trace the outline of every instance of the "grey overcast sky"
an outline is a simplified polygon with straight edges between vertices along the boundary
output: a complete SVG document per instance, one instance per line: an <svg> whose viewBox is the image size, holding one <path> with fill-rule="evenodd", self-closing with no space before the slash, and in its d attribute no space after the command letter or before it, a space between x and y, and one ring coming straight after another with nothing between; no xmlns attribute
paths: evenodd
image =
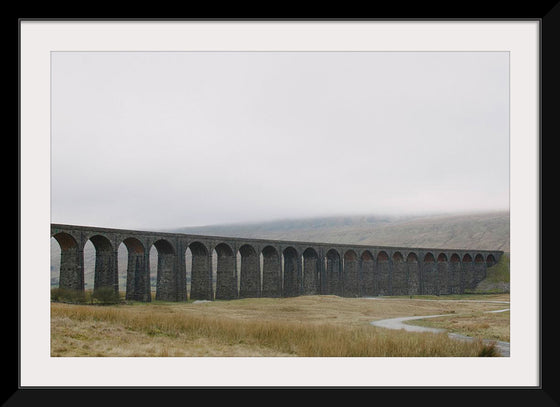
<svg viewBox="0 0 560 407"><path fill-rule="evenodd" d="M161 228L347 214L397 214L509 209L509 53L499 52L53 52L52 57L52 123L51 222L126 228Z"/></svg>

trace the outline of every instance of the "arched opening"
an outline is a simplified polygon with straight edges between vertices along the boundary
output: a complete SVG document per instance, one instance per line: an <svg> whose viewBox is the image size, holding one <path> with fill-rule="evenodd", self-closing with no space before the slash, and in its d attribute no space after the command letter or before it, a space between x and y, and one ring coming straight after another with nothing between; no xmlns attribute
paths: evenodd
<svg viewBox="0 0 560 407"><path fill-rule="evenodd" d="M473 259L471 255L467 253L463 257L462 261L461 286L461 290L463 293L465 289L469 289L473 288L474 280L474 264Z"/></svg>
<svg viewBox="0 0 560 407"><path fill-rule="evenodd" d="M102 235L94 235L89 238L89 240L93 245L95 251L94 274L94 284L93 286L94 292L100 289L112 289L116 293L118 293L118 274L117 257L112 245L108 238ZM84 253L86 250L84 247Z"/></svg>
<svg viewBox="0 0 560 407"><path fill-rule="evenodd" d="M434 255L429 252L425 254L423 261L422 273L423 281L423 294L428 295L436 295L437 293L436 287L437 277L435 259Z"/></svg>
<svg viewBox="0 0 560 407"><path fill-rule="evenodd" d="M360 296L359 280L358 273L359 272L358 257L354 250L349 250L344 253L343 274L343 295L347 297L356 297Z"/></svg>
<svg viewBox="0 0 560 407"><path fill-rule="evenodd" d="M83 250L83 257L84 289L87 291L93 291L94 287L95 266L95 262L96 252L94 245L90 240L87 240L84 245Z"/></svg>
<svg viewBox="0 0 560 407"><path fill-rule="evenodd" d="M421 268L419 267L418 256L414 252L410 252L407 256L406 260L408 276L408 291L410 295L422 294L423 287L422 282Z"/></svg>
<svg viewBox="0 0 560 407"><path fill-rule="evenodd" d="M51 286L57 286L61 289L84 292L84 279L83 254L79 249L76 240L69 234L62 232L52 235L51 242Z"/></svg>
<svg viewBox="0 0 560 407"><path fill-rule="evenodd" d="M374 259L372 254L369 250L365 250L361 256L361 274L360 278L362 283L360 284L362 288L361 295L368 296L374 296Z"/></svg>
<svg viewBox="0 0 560 407"><path fill-rule="evenodd" d="M340 256L337 250L331 249L327 252L326 259L326 273L328 282L327 286L329 295L330 294L342 296L342 264Z"/></svg>
<svg viewBox="0 0 560 407"><path fill-rule="evenodd" d="M449 294L448 285L448 261L447 256L443 253L439 253L437 260L437 269L436 282L435 286L437 295L445 294Z"/></svg>
<svg viewBox="0 0 560 407"><path fill-rule="evenodd" d="M214 248L217 256L216 273L216 288L215 299L230 299L237 298L237 277L235 271L235 256L231 247L224 243L220 243Z"/></svg>
<svg viewBox="0 0 560 407"><path fill-rule="evenodd" d="M242 298L260 297L260 262L256 250L250 245L246 244L239 248L239 254L241 255L240 268L240 276L239 297Z"/></svg>
<svg viewBox="0 0 560 407"><path fill-rule="evenodd" d="M212 271L212 259L206 246L200 242L193 242L188 245L192 257L191 264L190 300L213 300Z"/></svg>
<svg viewBox="0 0 560 407"><path fill-rule="evenodd" d="M155 246L152 244L148 253L148 265L150 280L150 289L152 297L156 296L157 290L157 273L158 257L158 252Z"/></svg>
<svg viewBox="0 0 560 407"><path fill-rule="evenodd" d="M450 258L448 274L448 278L449 290L450 294L461 294L461 269L460 258L457 253L453 253Z"/></svg>
<svg viewBox="0 0 560 407"><path fill-rule="evenodd" d="M177 257L176 252L172 244L168 241L164 239L160 239L153 243L153 247L157 252L150 252L150 261L151 263L154 256L157 260L156 275L156 299L164 301L177 301L180 292L182 291L179 286L180 285L179 276L177 270Z"/></svg>
<svg viewBox="0 0 560 407"><path fill-rule="evenodd" d="M475 256L474 263L474 279L472 283L472 288L475 288L478 283L483 280L486 276L486 273L487 265L483 255L479 253Z"/></svg>
<svg viewBox="0 0 560 407"><path fill-rule="evenodd" d="M404 295L408 294L408 277L407 266L405 262L404 263L404 258L401 252L397 251L393 253L392 260L392 278L391 283L392 291L392 295Z"/></svg>
<svg viewBox="0 0 560 407"><path fill-rule="evenodd" d="M296 249L292 247L288 247L282 252L283 260L283 297L290 297L300 295L300 291L299 287L301 282L301 260Z"/></svg>
<svg viewBox="0 0 560 407"><path fill-rule="evenodd" d="M489 254L486 259L487 268L488 267L490 267L497 263L496 262L495 257L491 254Z"/></svg>
<svg viewBox="0 0 560 407"><path fill-rule="evenodd" d="M317 252L312 248L307 248L303 253L303 293L306 295L314 295L320 293L320 289L319 258Z"/></svg>
<svg viewBox="0 0 560 407"><path fill-rule="evenodd" d="M191 298L190 295L191 295L192 287L192 258L193 258L191 249L190 249L187 244L187 249L186 247L184 258L185 256L185 283L187 294L187 298Z"/></svg>
<svg viewBox="0 0 560 407"><path fill-rule="evenodd" d="M127 280L128 258L128 250L125 244L121 241L118 245L117 250L117 268L118 268L117 272L119 284L119 288L122 290L124 288L126 292L128 289Z"/></svg>
<svg viewBox="0 0 560 407"><path fill-rule="evenodd" d="M380 251L377 256L376 271L377 271L376 275L378 283L378 295L391 295L391 273L389 261L389 255L384 251Z"/></svg>
<svg viewBox="0 0 560 407"><path fill-rule="evenodd" d="M147 302L151 301L151 292L150 275L148 265L148 261L145 248L141 241L133 237L125 238L119 246L118 252L119 276L124 272L126 276L126 290L125 299L131 300Z"/></svg>
<svg viewBox="0 0 560 407"><path fill-rule="evenodd" d="M59 287L60 277L61 253L61 246L57 240L51 235L50 244L50 261L51 283L51 288L55 288Z"/></svg>
<svg viewBox="0 0 560 407"><path fill-rule="evenodd" d="M411 252L407 255L407 262L418 262L418 257L415 253Z"/></svg>
<svg viewBox="0 0 560 407"><path fill-rule="evenodd" d="M262 261L262 297L280 297L282 294L282 262L278 250L272 246L267 246L261 251Z"/></svg>

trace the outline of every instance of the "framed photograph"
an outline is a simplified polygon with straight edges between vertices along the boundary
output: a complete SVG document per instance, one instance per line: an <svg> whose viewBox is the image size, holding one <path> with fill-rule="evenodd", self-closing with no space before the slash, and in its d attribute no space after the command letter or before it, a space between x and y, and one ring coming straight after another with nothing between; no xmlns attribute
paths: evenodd
<svg viewBox="0 0 560 407"><path fill-rule="evenodd" d="M409 20L248 21L244 20L52 21L20 20L20 151L21 155L20 384L22 388L124 387L338 387L537 388L541 385L540 186L541 23L540 19L435 21ZM51 225L66 225L125 230L171 230L181 227L337 215L450 213L494 210L507 211L509 232L507 251L510 255L510 349L507 357L183 357L67 357L53 356L51 332ZM472 257L466 251L455 258L452 253L422 253L422 260L452 262ZM428 234L410 246L431 248ZM189 229L188 233L215 236L217 231ZM390 258L406 260L407 254L394 250ZM116 248L105 259L116 263ZM196 246L190 246L189 256L197 256ZM428 293L440 295L439 285ZM131 239L122 245L134 250ZM485 253L484 263L495 255Z"/></svg>

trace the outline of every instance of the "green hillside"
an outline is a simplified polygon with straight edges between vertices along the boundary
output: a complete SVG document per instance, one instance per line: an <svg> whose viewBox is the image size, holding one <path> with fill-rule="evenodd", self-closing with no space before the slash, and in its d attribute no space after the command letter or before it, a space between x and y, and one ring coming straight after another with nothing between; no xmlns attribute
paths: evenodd
<svg viewBox="0 0 560 407"><path fill-rule="evenodd" d="M501 293L510 291L510 253L506 252L501 257L499 261L495 265L488 268L486 278L478 284L476 288L468 292L477 293Z"/></svg>

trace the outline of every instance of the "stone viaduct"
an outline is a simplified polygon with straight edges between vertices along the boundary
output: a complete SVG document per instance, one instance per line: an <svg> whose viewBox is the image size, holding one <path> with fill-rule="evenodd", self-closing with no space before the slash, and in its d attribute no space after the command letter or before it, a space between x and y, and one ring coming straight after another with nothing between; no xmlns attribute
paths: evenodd
<svg viewBox="0 0 560 407"><path fill-rule="evenodd" d="M327 294L349 297L391 295L433 294L437 295L462 293L485 278L487 268L498 261L503 252L499 251L375 246L238 238L115 229L73 225L51 224L51 237L55 238L61 249L59 288L84 291L84 246L90 240L95 248L94 290L103 287L111 287L118 292L118 248L123 243L128 250L126 300L151 301L150 266L150 251L153 245L157 250L156 300L169 301L231 299L253 297L286 297L302 295ZM187 288L187 258L191 257L190 292ZM212 258L215 251L217 260L214 271ZM192 256L186 256L188 248Z"/></svg>

